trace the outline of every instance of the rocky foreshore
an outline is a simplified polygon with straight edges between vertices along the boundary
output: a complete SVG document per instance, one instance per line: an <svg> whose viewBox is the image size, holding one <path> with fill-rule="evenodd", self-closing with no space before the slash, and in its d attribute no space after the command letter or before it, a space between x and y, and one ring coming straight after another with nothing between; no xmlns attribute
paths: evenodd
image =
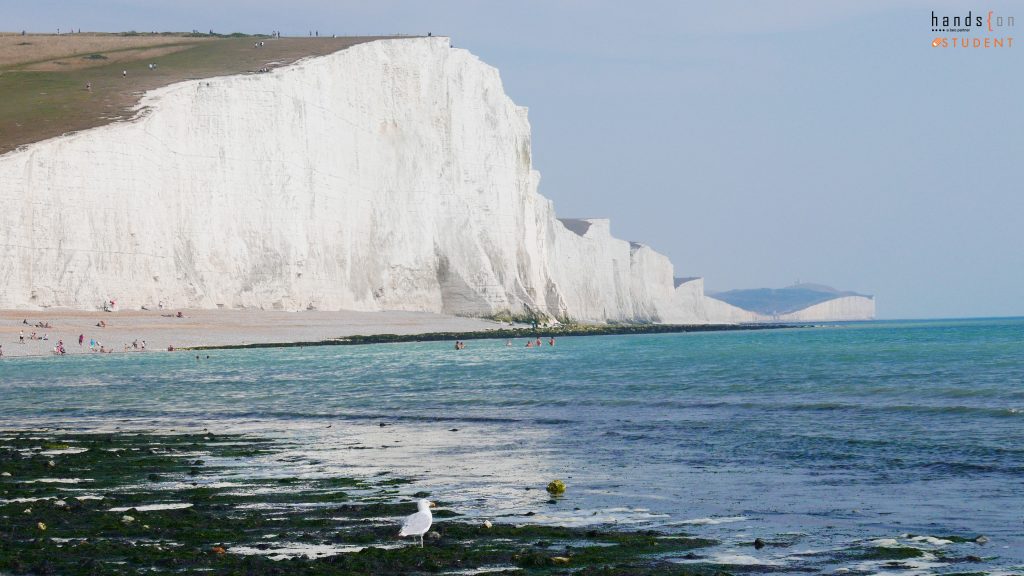
<svg viewBox="0 0 1024 576"><path fill-rule="evenodd" d="M425 546L396 537L402 517L416 510L414 499L431 496L417 488L415 481L384 473L370 478L313 478L300 474L288 475L288 463L276 468L273 475L248 474L254 461L274 456L278 446L267 438L216 434L210 431L81 433L23 430L0 433L0 573L74 575L208 572L214 574L418 574L422 573L495 574L704 574L715 569L672 564L672 557L685 557L716 542L680 533L559 527L461 518L456 503L441 502Z"/></svg>

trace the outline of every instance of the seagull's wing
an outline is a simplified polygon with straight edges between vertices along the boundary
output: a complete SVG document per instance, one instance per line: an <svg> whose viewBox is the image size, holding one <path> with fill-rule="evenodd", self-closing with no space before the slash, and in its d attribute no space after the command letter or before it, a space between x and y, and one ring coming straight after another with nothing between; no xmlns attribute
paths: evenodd
<svg viewBox="0 0 1024 576"><path fill-rule="evenodd" d="M407 517L404 522L399 535L403 536L424 534L430 527L433 519L429 513L417 512Z"/></svg>

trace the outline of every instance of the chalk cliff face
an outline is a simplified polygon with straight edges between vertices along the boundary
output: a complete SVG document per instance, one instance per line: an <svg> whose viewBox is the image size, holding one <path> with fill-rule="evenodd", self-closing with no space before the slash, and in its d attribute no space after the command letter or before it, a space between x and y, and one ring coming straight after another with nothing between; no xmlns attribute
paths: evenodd
<svg viewBox="0 0 1024 576"><path fill-rule="evenodd" d="M833 299L790 313L778 316L777 320L785 322L798 322L844 320L874 320L876 311L874 297L859 296L846 296Z"/></svg>
<svg viewBox="0 0 1024 576"><path fill-rule="evenodd" d="M676 323L751 323L765 320L757 314L732 305L720 300L705 296L703 278L677 279L673 299L673 306L667 315L666 322Z"/></svg>
<svg viewBox="0 0 1024 576"><path fill-rule="evenodd" d="M873 297L856 295L858 296L841 296L784 314L763 314L743 309L713 297L704 297L701 301L706 312L705 319L710 318L713 323L797 322L856 321L875 319L876 314L875 301Z"/></svg>
<svg viewBox="0 0 1024 576"><path fill-rule="evenodd" d="M705 307L718 311L712 315L727 320L745 322L768 321L795 322L844 320L869 320L875 318L875 304L874 297L849 291L842 291L822 284L802 283L778 289L766 288L743 289L714 293L706 299Z"/></svg>
<svg viewBox="0 0 1024 576"><path fill-rule="evenodd" d="M537 193L539 174L532 169L530 133L526 111L506 97L497 71L442 38L379 40L259 75L244 75L183 82L146 94L136 119L38 143L0 158L0 308L65 307L94 308L114 298L121 307L249 307L283 309L419 310L470 315L532 311L590 321L707 321L697 301L681 308L669 260L649 248L613 238L605 220L558 221L551 202Z"/></svg>
<svg viewBox="0 0 1024 576"><path fill-rule="evenodd" d="M530 131L526 111L506 97L497 71L440 37L375 41L259 75L230 76L178 83L145 95L136 119L38 143L0 158L0 308L97 307L115 299L121 308L151 307L425 311L477 316L532 313L584 321L704 323L760 321L760 315L705 296L701 278L675 284L670 260L646 246L613 238L607 219L557 220L551 202L538 194L539 174L532 169Z"/></svg>

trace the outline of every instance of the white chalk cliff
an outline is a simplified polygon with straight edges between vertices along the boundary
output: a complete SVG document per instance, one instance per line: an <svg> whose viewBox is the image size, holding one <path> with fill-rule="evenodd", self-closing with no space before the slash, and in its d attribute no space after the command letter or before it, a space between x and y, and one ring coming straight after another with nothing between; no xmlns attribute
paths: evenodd
<svg viewBox="0 0 1024 576"><path fill-rule="evenodd" d="M607 220L557 220L551 201L538 194L539 174L532 168L530 131L526 110L506 97L497 70L440 37L374 41L258 75L237 75L179 83L145 94L135 119L36 143L0 158L0 308L97 307L112 299L121 307L234 308L353 310L414 310L470 315L535 312L587 321L696 322L743 321L742 315L705 299L702 285L675 287L671 262L653 249L611 237Z"/></svg>
<svg viewBox="0 0 1024 576"><path fill-rule="evenodd" d="M874 298L858 295L856 296L843 296L810 306L804 309L770 318L768 319L786 322L802 322L840 320L871 320L875 318L876 311Z"/></svg>
<svg viewBox="0 0 1024 576"><path fill-rule="evenodd" d="M798 283L781 289L763 288L733 290L713 293L703 299L705 307L712 315L725 321L742 322L804 322L846 320L870 320L875 318L875 297L850 291L842 291L822 284Z"/></svg>

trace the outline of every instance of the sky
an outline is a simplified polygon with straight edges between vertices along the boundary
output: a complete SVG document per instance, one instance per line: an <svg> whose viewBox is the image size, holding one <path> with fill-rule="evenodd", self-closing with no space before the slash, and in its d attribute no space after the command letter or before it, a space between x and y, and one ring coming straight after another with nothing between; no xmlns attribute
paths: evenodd
<svg viewBox="0 0 1024 576"><path fill-rule="evenodd" d="M934 37L1011 37L1024 28L1024 3L1001 0L714 1L580 0L452 1L224 0L93 0L89 2L0 0L1 29L43 32L69 27L95 31L152 30L283 31L286 35L424 33L446 36L500 70L507 94L530 110L535 168L542 173L540 192L553 200L560 217L610 217L615 236L648 244L672 258L678 276L704 276L708 290L785 286L810 281L875 295L879 318L903 318L1024 315L1024 143L1024 34L1012 48L966 49L932 47ZM932 32L931 16L987 16L989 11L1019 19L1017 26L960 35Z"/></svg>

